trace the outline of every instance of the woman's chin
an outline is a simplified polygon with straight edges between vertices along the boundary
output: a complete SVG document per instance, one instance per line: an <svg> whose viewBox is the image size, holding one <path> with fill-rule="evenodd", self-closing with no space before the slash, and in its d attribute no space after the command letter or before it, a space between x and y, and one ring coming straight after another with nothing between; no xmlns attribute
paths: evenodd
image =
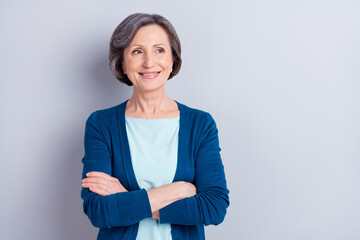
<svg viewBox="0 0 360 240"><path fill-rule="evenodd" d="M149 83L138 85L139 86L134 86L134 88L141 92L150 92L164 90L164 84L160 84L157 82L152 82L154 83L147 82Z"/></svg>

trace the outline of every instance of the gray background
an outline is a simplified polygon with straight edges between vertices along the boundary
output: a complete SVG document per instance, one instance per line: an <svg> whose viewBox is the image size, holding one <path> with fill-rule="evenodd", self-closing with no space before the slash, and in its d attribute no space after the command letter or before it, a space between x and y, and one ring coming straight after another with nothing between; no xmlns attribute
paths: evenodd
<svg viewBox="0 0 360 240"><path fill-rule="evenodd" d="M167 91L170 97L187 105L210 112L217 123L231 201L225 221L218 227L206 227L207 239L282 240L327 239L360 240L360 149L360 67L360 1L279 0L275 1L256 0L248 1L85 1L34 1L0 1L1 42L0 47L0 100L1 114L0 135L1 239L95 239L97 231L82 212L82 202L80 198L84 127L85 121L92 111L117 105L131 96L131 88L118 83L108 69L107 58L109 39L115 27L128 15L135 12L159 13L168 18L176 28L183 45L183 66L179 75L167 83Z"/></svg>

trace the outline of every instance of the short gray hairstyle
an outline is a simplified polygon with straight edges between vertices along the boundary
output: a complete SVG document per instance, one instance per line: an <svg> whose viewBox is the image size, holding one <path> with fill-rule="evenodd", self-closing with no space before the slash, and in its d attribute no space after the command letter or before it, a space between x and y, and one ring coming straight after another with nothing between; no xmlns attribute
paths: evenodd
<svg viewBox="0 0 360 240"><path fill-rule="evenodd" d="M118 80L128 85L128 86L132 86L132 83L129 79L126 74L123 73L122 64L124 57L124 50L130 43L139 29L144 26L153 24L157 24L165 30L168 36L172 52L173 66L173 70L170 74L168 80L175 76L180 70L182 62L181 57L181 46L180 41L174 28L170 22L165 18L157 14L134 13L130 15L121 22L114 31L110 41L109 63L111 71Z"/></svg>

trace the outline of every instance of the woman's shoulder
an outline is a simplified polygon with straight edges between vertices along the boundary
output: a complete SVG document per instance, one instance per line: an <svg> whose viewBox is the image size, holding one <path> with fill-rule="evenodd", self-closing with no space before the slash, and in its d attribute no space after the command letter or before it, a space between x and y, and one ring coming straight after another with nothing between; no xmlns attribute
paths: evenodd
<svg viewBox="0 0 360 240"><path fill-rule="evenodd" d="M106 122L109 123L116 120L117 115L121 112L121 108L123 108L126 102L123 102L119 104L111 107L94 110L95 111L91 112L87 120L88 121L92 121L106 123Z"/></svg>
<svg viewBox="0 0 360 240"><path fill-rule="evenodd" d="M212 115L208 112L207 111L192 107L190 107L182 103L177 102L179 106L180 110L180 112L184 112L182 113L187 116L190 120L197 122L209 122L214 121Z"/></svg>

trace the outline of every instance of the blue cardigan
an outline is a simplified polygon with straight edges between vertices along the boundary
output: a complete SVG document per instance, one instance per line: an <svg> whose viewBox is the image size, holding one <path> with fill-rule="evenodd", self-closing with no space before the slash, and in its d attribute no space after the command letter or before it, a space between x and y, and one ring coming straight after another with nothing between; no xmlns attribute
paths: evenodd
<svg viewBox="0 0 360 240"><path fill-rule="evenodd" d="M92 171L100 171L117 178L128 191L104 196L92 192L86 188L82 188L81 195L83 202L83 209L93 225L99 228L98 239L127 239L135 240L140 220L152 217L151 209L146 189L139 189L132 165L125 124L125 112L127 101L116 106L91 113L86 122L84 142L85 152L82 162L83 166L82 178L85 178L86 173ZM180 113L180 121L177 168L173 181L186 181L192 183L196 186L197 192L195 196L176 201L160 210L160 222L171 224L173 240L196 239L205 239L204 226L211 224L218 225L223 221L229 204L229 192L227 188L223 165L221 159L217 128L215 122L209 113L188 107L177 102Z"/></svg>

